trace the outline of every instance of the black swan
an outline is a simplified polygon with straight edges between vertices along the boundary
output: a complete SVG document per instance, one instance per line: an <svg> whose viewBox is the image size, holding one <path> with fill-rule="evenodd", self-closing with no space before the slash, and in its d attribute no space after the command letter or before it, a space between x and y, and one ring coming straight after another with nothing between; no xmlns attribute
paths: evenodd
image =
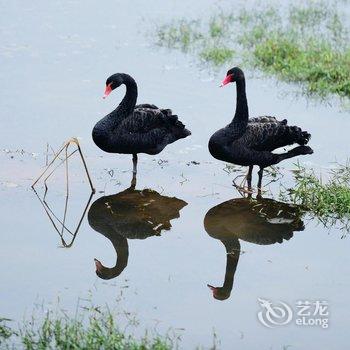
<svg viewBox="0 0 350 350"><path fill-rule="evenodd" d="M110 268L103 265L99 260L95 259L96 273L101 279L111 279L119 276L126 267L128 262L129 251L128 246L128 239L145 239L152 236L160 236L161 232L170 230L171 226L170 220L180 217L180 210L188 204L184 201L174 197L161 196L158 192L149 189L139 190L129 188L119 193L108 196L104 196L96 200L91 206L88 213L88 221L90 226L96 231L100 233L110 240L116 252L117 258L115 266Z"/></svg>
<svg viewBox="0 0 350 350"><path fill-rule="evenodd" d="M303 213L300 207L277 201L270 199L264 199L260 198L256 200L245 198L236 198L222 203L210 209L205 216L204 221L204 226L207 233L212 237L219 240L224 244L226 252L226 269L224 283L222 287L215 287L208 284L208 287L212 290L214 299L224 300L230 297L231 291L233 286L234 278L240 255L241 250L239 240L261 245L268 245L276 243L281 243L285 240L292 238L295 231L304 231L304 225L302 219Z"/></svg>
<svg viewBox="0 0 350 350"><path fill-rule="evenodd" d="M249 119L249 115L245 87L245 79L243 71L240 68L236 67L229 70L221 85L222 86L232 82L236 82L237 96L236 109L234 117L230 124L214 133L210 138L208 147L211 154L216 159L243 166L249 166L249 170L246 177L248 184L248 192L251 192L251 177L254 164L260 167L259 173L258 190L261 194L261 187L263 172L264 168L278 163L286 159L301 155L312 154L313 150L309 146L305 146L308 142L311 136L307 131L302 131L298 126L287 126L287 120L278 121L275 117L267 116L258 117ZM280 147L295 144L295 143L300 145L285 153L281 154L275 154L271 152Z"/></svg>
<svg viewBox="0 0 350 350"><path fill-rule="evenodd" d="M136 175L137 167L137 153L144 153L153 155L159 153L169 144L186 137L192 133L178 120L178 115L174 115L170 109L160 109L154 105L150 104L141 104L135 106L138 93L136 81L130 75L122 73L117 73L110 76L107 80L104 98L121 85L125 83L126 89L126 93L123 99L116 109L99 121L94 127L92 133L92 137L96 145L104 151L111 153L133 154L133 174Z"/></svg>

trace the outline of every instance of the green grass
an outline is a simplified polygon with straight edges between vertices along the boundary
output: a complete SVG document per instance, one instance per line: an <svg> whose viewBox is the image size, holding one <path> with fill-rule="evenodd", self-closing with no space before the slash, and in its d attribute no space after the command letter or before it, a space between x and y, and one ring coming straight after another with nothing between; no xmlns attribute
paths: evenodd
<svg viewBox="0 0 350 350"><path fill-rule="evenodd" d="M8 339L17 334L16 333L16 332L11 329L7 324L11 320L3 318L0 318L0 348L2 348L2 345L7 342Z"/></svg>
<svg viewBox="0 0 350 350"><path fill-rule="evenodd" d="M162 46L173 48L180 49L185 52L189 50L192 45L202 39L202 35L199 31L199 21L193 21L181 20L173 24L160 26L157 30L157 43Z"/></svg>
<svg viewBox="0 0 350 350"><path fill-rule="evenodd" d="M281 34L274 37L270 38L255 46L254 53L256 63L261 69L282 79L288 81L305 83L310 93L318 93L322 95L326 93L333 93L342 96L350 96L350 49L340 52L332 49L330 45L326 43L322 44L314 41L309 42L306 48L302 47L292 39L285 37Z"/></svg>
<svg viewBox="0 0 350 350"><path fill-rule="evenodd" d="M345 165L339 165L335 169L331 170L327 181L323 181L322 177L316 175L314 171L297 164L297 169L294 171L295 183L294 187L282 195L286 200L286 194L293 203L300 205L326 225L330 227L338 221L348 232L350 228L350 163Z"/></svg>
<svg viewBox="0 0 350 350"><path fill-rule="evenodd" d="M205 61L213 63L215 65L222 65L222 64L230 62L234 55L234 50L228 48L223 46L224 47L207 47L200 52L200 58L201 58Z"/></svg>
<svg viewBox="0 0 350 350"><path fill-rule="evenodd" d="M190 21L183 19L160 27L157 31L157 43L168 48L179 48L184 51L193 53L203 61L217 67L225 65L226 69L237 64L237 61L244 62L243 67L256 68L268 74L289 82L300 83L304 92L324 96L328 94L334 94L344 97L350 98L350 44L346 18L337 1L313 1L309 0L303 5L291 5L286 8L280 6L256 5L251 8L240 7L233 10L218 11L207 20Z"/></svg>
<svg viewBox="0 0 350 350"><path fill-rule="evenodd" d="M101 350L99 349L132 350L167 350L175 347L168 338L158 336L150 338L147 334L140 339L127 335L118 328L116 320L110 312L90 311L87 321L82 317L70 318L63 313L59 314L47 313L43 320L39 322L32 320L21 325L18 330L13 330L8 324L10 320L0 319L0 349L10 349L19 348L29 350L60 349L65 350L72 349Z"/></svg>

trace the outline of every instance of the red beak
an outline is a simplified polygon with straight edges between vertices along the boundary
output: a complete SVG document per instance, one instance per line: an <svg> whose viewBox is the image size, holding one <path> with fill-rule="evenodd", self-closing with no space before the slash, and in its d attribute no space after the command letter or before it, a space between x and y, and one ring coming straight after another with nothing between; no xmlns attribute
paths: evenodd
<svg viewBox="0 0 350 350"><path fill-rule="evenodd" d="M95 258L94 260L96 268L96 271L101 271L101 270L103 266L100 261Z"/></svg>
<svg viewBox="0 0 350 350"><path fill-rule="evenodd" d="M210 290L214 291L217 289L215 287L209 284L207 284L207 288L208 286Z"/></svg>
<svg viewBox="0 0 350 350"><path fill-rule="evenodd" d="M232 82L232 78L233 78L232 74L228 74L230 75L227 75L223 81L221 83L220 87L222 87L226 85L231 82Z"/></svg>
<svg viewBox="0 0 350 350"><path fill-rule="evenodd" d="M112 90L112 86L111 88L112 83L111 83L106 86L103 98L105 99L111 92Z"/></svg>

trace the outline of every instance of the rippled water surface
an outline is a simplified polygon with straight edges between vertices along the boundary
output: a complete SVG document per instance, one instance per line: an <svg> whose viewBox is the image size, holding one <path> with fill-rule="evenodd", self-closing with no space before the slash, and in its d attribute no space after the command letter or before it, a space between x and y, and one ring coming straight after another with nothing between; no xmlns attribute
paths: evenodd
<svg viewBox="0 0 350 350"><path fill-rule="evenodd" d="M176 17L205 15L214 7L210 1L167 2L119 1L100 2L78 1L0 2L1 112L0 216L2 225L0 237L1 281L0 316L21 320L24 314L30 314L35 302L51 303L59 297L61 306L73 312L79 297L89 297L97 304L117 304L119 309L134 313L141 322L140 328L155 328L162 333L171 328L182 334L182 348L193 348L197 345L210 346L216 333L222 348L279 349L289 345L296 349L345 348L350 309L347 300L349 292L349 241L340 230L328 230L295 207L278 201L279 183L291 187L293 159L283 163L284 179L268 186L265 199L254 202L244 199L232 186L233 174L224 170L225 164L212 159L207 150L207 140L214 131L227 124L234 112L234 88L219 89L218 84L226 69L213 75L180 53L157 48L152 44L155 25ZM115 72L129 72L139 84L139 102L148 102L174 109L194 135L172 144L157 156L141 155L136 190L129 189L132 163L129 156L105 154L93 144L90 134L95 122L110 111L124 95L123 89L116 91L105 101L101 99L106 77ZM311 132L314 155L299 159L303 163L314 168L327 167L334 161L344 162L348 156L350 115L339 107L335 100L330 106L289 94L295 87L255 78L247 71L247 92L251 115L270 114L283 117ZM87 180L78 157L71 157L70 194L65 226L74 234L84 213L78 234L60 236L50 220L63 220L65 205L64 169L59 170L50 180L48 193L43 203L43 185L38 186L38 198L29 186L45 166L47 141L54 149L71 136L79 137L97 192L91 199ZM277 303L282 300L296 310L297 300L326 300L329 304L329 328L298 326L294 323L270 329L259 323L258 314L261 308L258 298ZM94 258L99 268L97 277Z"/></svg>

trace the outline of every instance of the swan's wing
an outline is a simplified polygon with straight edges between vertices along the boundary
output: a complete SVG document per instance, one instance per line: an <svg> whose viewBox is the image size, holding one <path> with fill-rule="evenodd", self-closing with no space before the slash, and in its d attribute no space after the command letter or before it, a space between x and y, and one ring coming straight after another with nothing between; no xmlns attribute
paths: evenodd
<svg viewBox="0 0 350 350"><path fill-rule="evenodd" d="M133 132L138 132L145 133L152 130L159 128L167 128L169 116L160 109L158 108L152 108L143 107L139 108L135 108L133 115L126 119L123 125L128 131Z"/></svg>
<svg viewBox="0 0 350 350"><path fill-rule="evenodd" d="M281 120L283 121L279 121L275 118L277 117L269 116L261 116L257 117L251 118L248 120L248 123L270 123L285 124L285 125L287 124L287 120L285 119Z"/></svg>
<svg viewBox="0 0 350 350"><path fill-rule="evenodd" d="M151 152L162 146L167 140L171 131L171 127L174 127L175 123L179 123L176 116L172 115L168 115L158 108L148 108L143 107L139 108L135 108L133 115L122 121L118 128L118 139L120 144L123 144L123 148L128 149L132 152L138 153L141 152Z"/></svg>
<svg viewBox="0 0 350 350"><path fill-rule="evenodd" d="M136 109L159 109L158 107L152 104L138 104L140 105L136 105L135 108Z"/></svg>
<svg viewBox="0 0 350 350"><path fill-rule="evenodd" d="M247 146L250 148L261 151L271 151L277 148L282 147L296 143L303 145L307 144L311 136L307 131L302 131L301 127L293 126L288 126L284 121L280 122L258 122L248 123L246 131L242 138Z"/></svg>
<svg viewBox="0 0 350 350"><path fill-rule="evenodd" d="M160 112L167 116L169 116L173 115L171 109L161 109L156 106L152 104L138 104L140 105L136 105L134 110L137 111L143 111L148 112L149 109L161 111Z"/></svg>

